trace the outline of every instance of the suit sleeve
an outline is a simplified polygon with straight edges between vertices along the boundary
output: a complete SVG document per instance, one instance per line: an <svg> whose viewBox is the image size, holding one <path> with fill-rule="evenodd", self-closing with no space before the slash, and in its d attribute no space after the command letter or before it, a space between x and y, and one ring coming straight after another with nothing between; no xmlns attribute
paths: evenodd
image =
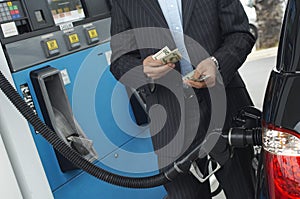
<svg viewBox="0 0 300 199"><path fill-rule="evenodd" d="M134 35L134 31L131 26L130 22L123 10L121 6L129 6L125 4L129 1L122 1L112 0L111 23L111 34L112 36L111 41L111 45L112 53L110 70L116 79L120 81L124 84L132 88L136 88L147 83L147 79L143 71L142 62L139 51L137 47L136 41Z"/></svg>
<svg viewBox="0 0 300 199"><path fill-rule="evenodd" d="M247 56L251 51L255 42L255 39L249 31L249 24L248 19L242 6L239 0L218 0L218 12L222 37L222 43L220 47L213 55L218 60L220 68L220 72L223 78L225 85L228 85L241 65L246 60Z"/></svg>

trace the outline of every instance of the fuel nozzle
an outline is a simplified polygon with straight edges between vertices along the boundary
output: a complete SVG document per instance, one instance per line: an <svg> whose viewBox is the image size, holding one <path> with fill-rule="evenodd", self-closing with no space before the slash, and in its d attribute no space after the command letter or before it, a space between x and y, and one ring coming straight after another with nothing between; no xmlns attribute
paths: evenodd
<svg viewBox="0 0 300 199"><path fill-rule="evenodd" d="M223 137L228 139L228 141L229 145L240 148L249 146L261 146L262 144L262 129L259 127L248 129L244 127L234 127L229 130L228 135L223 135Z"/></svg>
<svg viewBox="0 0 300 199"><path fill-rule="evenodd" d="M236 126L229 129L228 134L223 135L223 137L228 139L229 146L230 145L236 147L246 147L250 145L255 146L261 146L262 144L262 137L261 116L261 111L256 108L252 107L245 107L235 116L233 120L234 124L232 125Z"/></svg>
<svg viewBox="0 0 300 199"><path fill-rule="evenodd" d="M223 148L221 146L229 145L235 147L241 148L249 146L262 146L262 138L261 115L261 111L253 107L244 107L233 119L233 127L228 130L224 129L214 129L214 131L209 138L214 139L218 139L218 143L216 143L215 147L211 150L209 154L214 160L218 165L214 171L203 177L201 177L200 181L203 180L205 181L211 174L215 172L226 162L227 158L227 147ZM183 173L189 171L191 166L195 160L199 157L200 151L206 147L200 144L194 148L182 158L176 161L172 167L168 171L164 173L165 177L171 181L180 173ZM228 152L228 158L230 155Z"/></svg>

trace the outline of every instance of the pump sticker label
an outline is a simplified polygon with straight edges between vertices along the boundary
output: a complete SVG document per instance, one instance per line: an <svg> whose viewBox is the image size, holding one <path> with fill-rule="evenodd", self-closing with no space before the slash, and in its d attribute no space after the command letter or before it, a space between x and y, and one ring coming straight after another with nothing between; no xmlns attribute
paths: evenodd
<svg viewBox="0 0 300 199"><path fill-rule="evenodd" d="M35 114L37 114L35 106L33 102L33 99L31 94L27 83L26 83L22 85L20 85L20 89L24 100L27 105L33 110Z"/></svg>
<svg viewBox="0 0 300 199"><path fill-rule="evenodd" d="M109 51L105 52L106 59L108 64L110 65L111 63L111 59L112 51Z"/></svg>
<svg viewBox="0 0 300 199"><path fill-rule="evenodd" d="M71 82L67 69L64 69L60 71L60 72L62 76L62 78L64 85L67 85L71 83Z"/></svg>
<svg viewBox="0 0 300 199"><path fill-rule="evenodd" d="M99 37L98 36L98 34L96 29L92 29L88 31L89 36L91 39Z"/></svg>
<svg viewBox="0 0 300 199"><path fill-rule="evenodd" d="M15 22L7 22L9 23L5 23L1 24L1 28L4 36L5 38L13 36L18 35L18 32Z"/></svg>
<svg viewBox="0 0 300 199"><path fill-rule="evenodd" d="M78 43L79 42L79 38L77 34L75 33L73 34L72 34L68 36L69 38L69 40L71 44Z"/></svg>
<svg viewBox="0 0 300 199"><path fill-rule="evenodd" d="M50 40L46 42L47 46L49 51L52 51L58 49L58 45L56 40L54 39L52 40Z"/></svg>
<svg viewBox="0 0 300 199"><path fill-rule="evenodd" d="M60 29L61 30L67 30L73 28L73 23L71 22L62 24L59 25Z"/></svg>

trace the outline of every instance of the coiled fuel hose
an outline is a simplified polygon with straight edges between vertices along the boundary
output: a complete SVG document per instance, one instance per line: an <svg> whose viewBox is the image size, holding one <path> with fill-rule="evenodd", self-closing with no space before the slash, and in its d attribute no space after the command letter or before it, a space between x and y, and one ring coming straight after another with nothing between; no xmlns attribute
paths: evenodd
<svg viewBox="0 0 300 199"><path fill-rule="evenodd" d="M190 159L194 159L198 149L196 149L186 157L182 160L176 163L166 171L152 176L142 177L130 177L118 175L105 170L97 166L83 158L80 154L67 145L64 141L59 138L57 134L41 121L40 119L33 111L24 101L0 70L0 88L7 97L11 102L23 116L33 127L37 131L60 153L75 166L95 177L108 183L113 184L119 186L130 188L149 188L159 186L164 184L170 181L176 177L179 173L189 168L190 163Z"/></svg>

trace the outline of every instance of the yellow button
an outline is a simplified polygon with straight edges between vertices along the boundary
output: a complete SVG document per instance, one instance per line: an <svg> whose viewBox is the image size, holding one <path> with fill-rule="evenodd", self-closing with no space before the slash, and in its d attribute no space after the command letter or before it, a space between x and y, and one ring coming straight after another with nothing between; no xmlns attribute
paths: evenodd
<svg viewBox="0 0 300 199"><path fill-rule="evenodd" d="M98 36L98 34L96 29L92 29L88 31L89 36L91 39L99 37Z"/></svg>
<svg viewBox="0 0 300 199"><path fill-rule="evenodd" d="M77 34L75 33L70 35L69 34L69 39L71 44L76 43L80 42L79 41L79 38Z"/></svg>
<svg viewBox="0 0 300 199"><path fill-rule="evenodd" d="M9 6L12 6L12 2L8 1L10 2L7 2L8 7Z"/></svg>
<svg viewBox="0 0 300 199"><path fill-rule="evenodd" d="M56 40L54 39L52 40L50 40L46 42L47 44L48 50L50 51L58 49L58 45Z"/></svg>

